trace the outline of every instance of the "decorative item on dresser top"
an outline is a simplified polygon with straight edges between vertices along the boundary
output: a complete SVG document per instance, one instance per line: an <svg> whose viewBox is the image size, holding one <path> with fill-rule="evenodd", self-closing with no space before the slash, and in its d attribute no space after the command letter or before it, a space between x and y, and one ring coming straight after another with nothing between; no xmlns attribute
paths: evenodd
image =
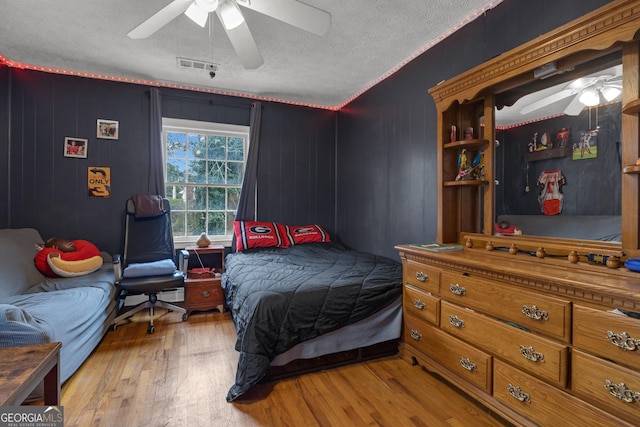
<svg viewBox="0 0 640 427"><path fill-rule="evenodd" d="M462 250L434 252L412 245L397 246L403 265L404 329L401 356L444 377L511 422L520 425L637 425L640 419L640 274L634 271L640 251L640 170L636 163L640 149L640 0L613 0L602 7L518 47L493 58L428 90L437 109L438 221L436 244L463 246ZM575 145L579 154L582 141L571 137L598 130L598 155L574 163L572 156L543 155L533 160L526 149L529 122L542 133L571 128L573 132L552 143ZM529 166L568 174L561 198L554 190L554 209L541 209L539 191L529 191ZM606 85L616 85L617 96L586 108L581 95L589 89L604 95ZM469 174L461 166L480 156L481 173ZM548 220L534 232L521 219L535 216ZM473 127L471 140L450 132ZM514 106L511 125L504 125L504 111ZM598 110L608 114L607 122L597 123ZM537 100L520 103L530 95L540 96ZM595 87L575 86L582 79ZM501 215L514 215L510 225ZM502 232L514 228L523 234ZM540 113L531 119L525 114Z"/></svg>

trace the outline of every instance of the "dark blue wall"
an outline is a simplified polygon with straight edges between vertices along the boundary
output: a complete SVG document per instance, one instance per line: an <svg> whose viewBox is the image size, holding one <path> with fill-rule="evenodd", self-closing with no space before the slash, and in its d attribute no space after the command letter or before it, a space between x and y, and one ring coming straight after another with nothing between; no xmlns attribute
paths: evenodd
<svg viewBox="0 0 640 427"><path fill-rule="evenodd" d="M437 200L436 127L436 109L428 89L439 83L608 3L604 0L540 0L506 0L426 52L389 78L381 82L345 107L338 115L337 189L337 230L345 244L351 247L397 258L393 245L431 241L435 239L437 230L436 207Z"/></svg>
<svg viewBox="0 0 640 427"><path fill-rule="evenodd" d="M259 215L264 219L293 223L319 222L338 233L340 238L351 247L397 258L394 244L430 241L436 237L436 107L427 90L439 83L609 2L604 0L506 0L350 103L339 113L265 102L259 172ZM113 252L119 248L120 216L126 197L146 189L148 130L148 88L141 86L11 69L0 66L0 195L3 206L0 213L0 227L37 227L45 238L55 236L93 240L103 249ZM248 124L249 110L245 99L163 89L166 116ZM86 166L111 166L113 185L110 200L86 198ZM62 146L65 135L89 139L89 157L85 160L63 158ZM121 134L119 142L95 139L96 118L120 120ZM11 143L7 139L11 124Z"/></svg>
<svg viewBox="0 0 640 427"><path fill-rule="evenodd" d="M0 219L0 228L34 227L40 231L44 239L55 236L93 241L100 249L113 253L120 251L122 228L122 214L126 199L137 193L146 193L149 171L149 88L145 86L0 67L0 84L11 92L0 96L0 109L9 101L10 109L0 116L3 131L0 137L0 148L3 160L8 159L8 169L2 164L3 183L10 181L10 192L0 193L5 208ZM258 219L279 221L295 225L317 222L334 231L335 203L335 112L264 102L263 106L258 178ZM161 88L163 99L163 116L249 125L251 100ZM87 170L89 166L111 167L111 198L88 198L87 193ZM63 143L66 136L88 139L88 159L67 158L63 157ZM98 118L119 121L119 140L96 139L96 122Z"/></svg>

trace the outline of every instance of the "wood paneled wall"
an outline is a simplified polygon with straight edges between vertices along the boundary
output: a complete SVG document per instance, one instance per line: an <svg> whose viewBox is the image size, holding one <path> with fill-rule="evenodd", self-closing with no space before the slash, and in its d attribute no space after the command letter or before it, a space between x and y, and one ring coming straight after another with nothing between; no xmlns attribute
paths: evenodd
<svg viewBox="0 0 640 427"><path fill-rule="evenodd" d="M351 247L395 258L394 244L407 244L435 240L437 231L436 210L437 195L436 180L436 106L427 91L441 81L445 80L608 3L604 0L531 1L525 0L506 0L427 51L387 79L378 84L345 107L338 116L337 186L337 230L345 244Z"/></svg>
<svg viewBox="0 0 640 427"><path fill-rule="evenodd" d="M426 90L440 82L609 2L605 0L538 0L507 0L435 46L349 104L339 113L274 103L264 103L258 205L260 218L298 224L317 222L336 232L348 246L395 258L394 244L433 240L436 235L436 109ZM143 86L18 70L0 66L0 173L2 179L0 191L0 227L36 226L46 238L54 235L92 240L111 253L119 249L120 217L127 196L146 190L148 125L148 89ZM248 100L174 90L163 90L163 113L171 117L248 123ZM111 166L113 184L111 199L89 199L86 195L86 166ZM65 135L90 139L88 160L63 158L62 145ZM121 136L119 142L95 139L96 118L120 120Z"/></svg>
<svg viewBox="0 0 640 427"><path fill-rule="evenodd" d="M124 208L126 200L133 194L146 192L149 172L149 88L145 86L0 67L0 84L11 92L0 96L0 105L10 105L7 112L0 109L0 124L7 122L0 137L0 151L7 156L7 166L0 166L4 182L10 182L10 191L0 192L7 214L0 217L0 228L34 227L40 231L44 239L55 236L93 241L100 249L113 253L120 252ZM263 106L259 174L258 216L262 219L300 224L319 222L334 230L335 204L335 112L264 102ZM163 115L170 117L249 125L251 100L161 88L163 99ZM87 170L89 166L111 167L111 198L89 198L87 192ZM67 158L63 156L63 143L66 136L88 139L88 159ZM98 118L119 121L119 140L96 139L96 122Z"/></svg>

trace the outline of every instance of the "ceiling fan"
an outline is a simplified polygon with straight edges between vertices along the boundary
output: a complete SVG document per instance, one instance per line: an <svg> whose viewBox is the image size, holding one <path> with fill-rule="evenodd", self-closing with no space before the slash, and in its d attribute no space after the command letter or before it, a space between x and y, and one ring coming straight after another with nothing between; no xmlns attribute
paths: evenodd
<svg viewBox="0 0 640 427"><path fill-rule="evenodd" d="M520 113L525 115L570 97L573 97L564 110L564 114L572 116L579 115L585 106L594 106L602 103L602 99L607 102L613 101L621 94L622 84L622 66L616 66L606 72L612 72L611 74L593 75L580 78L573 81L559 90L533 102L526 104L520 109Z"/></svg>
<svg viewBox="0 0 640 427"><path fill-rule="evenodd" d="M200 26L205 27L210 12L215 11L239 58L244 68L249 69L255 69L261 66L264 61L246 22L239 6L258 12L317 35L324 35L331 26L331 15L327 12L294 0L174 0L136 27L127 34L130 38L137 39L148 37L183 13Z"/></svg>

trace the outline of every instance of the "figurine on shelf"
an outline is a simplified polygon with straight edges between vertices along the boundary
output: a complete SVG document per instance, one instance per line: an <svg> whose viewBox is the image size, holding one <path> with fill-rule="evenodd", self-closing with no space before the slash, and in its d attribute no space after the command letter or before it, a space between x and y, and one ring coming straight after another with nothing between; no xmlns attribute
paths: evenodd
<svg viewBox="0 0 640 427"><path fill-rule="evenodd" d="M482 180L484 179L484 150L482 149L477 153L472 162L471 168L469 172L471 173L471 179Z"/></svg>
<svg viewBox="0 0 640 427"><path fill-rule="evenodd" d="M458 157L457 165L458 167L458 173L455 179L456 181L465 179L466 176L469 168L467 156L466 149L462 149Z"/></svg>
<svg viewBox="0 0 640 427"><path fill-rule="evenodd" d="M528 145L528 150L529 152L533 152L536 151L537 147L537 138L538 134L539 133L535 132L531 140Z"/></svg>

